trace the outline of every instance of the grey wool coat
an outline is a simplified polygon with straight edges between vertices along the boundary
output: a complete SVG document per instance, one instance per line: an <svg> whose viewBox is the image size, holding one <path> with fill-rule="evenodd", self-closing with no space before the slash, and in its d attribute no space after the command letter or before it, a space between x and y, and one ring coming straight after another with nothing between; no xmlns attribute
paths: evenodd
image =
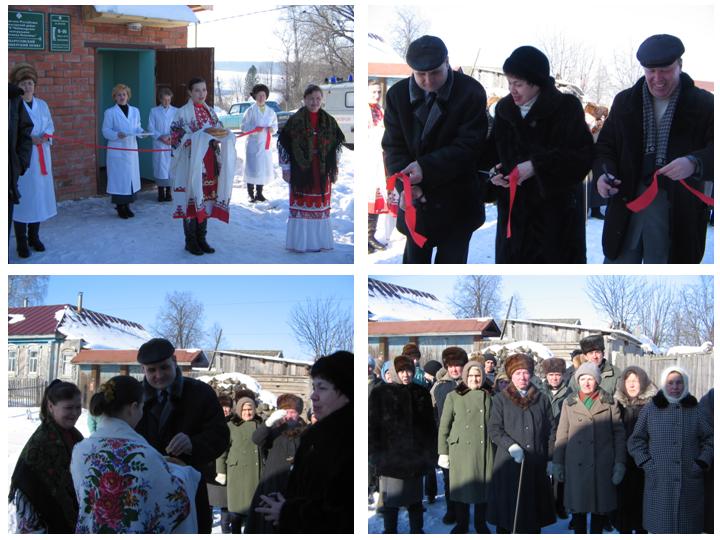
<svg viewBox="0 0 720 540"><path fill-rule="evenodd" d="M216 469L218 473L226 475L228 506L228 511L246 515L249 511L251 502L260 479L262 464L259 448L252 440L252 435L263 420L257 416L251 421L244 422L234 415L227 424L230 431L230 447L216 461Z"/></svg>
<svg viewBox="0 0 720 540"><path fill-rule="evenodd" d="M489 393L482 389L472 390L462 382L455 390L447 395L440 421L438 437L438 453L449 455L450 467L450 500L469 504L485 503L488 499L488 494L492 473L494 453L488 430L488 425L492 408L492 399Z"/></svg>
<svg viewBox="0 0 720 540"><path fill-rule="evenodd" d="M703 525L704 501L703 492L704 480L702 472L693 472L693 464L699 460L710 466L713 462L713 428L701 410L695 397L688 395L678 403L670 404L661 390L641 411L633 432L628 441L628 449L634 460L645 471L645 487L643 503L643 527L651 533L684 534L702 532Z"/></svg>
<svg viewBox="0 0 720 540"><path fill-rule="evenodd" d="M612 482L613 467L617 463L626 464L625 433L618 406L610 395L600 389L599 395L589 410L580 400L577 393L570 395L563 404L556 434L553 462L565 466L565 480L564 503L568 512L605 514L617 508L617 488Z"/></svg>

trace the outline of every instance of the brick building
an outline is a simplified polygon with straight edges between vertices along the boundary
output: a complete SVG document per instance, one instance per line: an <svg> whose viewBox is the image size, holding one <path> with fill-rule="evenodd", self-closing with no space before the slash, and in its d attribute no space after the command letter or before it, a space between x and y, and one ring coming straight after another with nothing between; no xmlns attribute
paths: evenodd
<svg viewBox="0 0 720 540"><path fill-rule="evenodd" d="M107 144L101 133L103 111L113 105L111 90L116 83L125 83L133 90L130 104L140 110L142 126L146 128L150 109L156 105L156 91L159 86L170 86L175 94L173 105L181 106L187 101L186 82L194 76L205 77L208 87L208 104L213 104L214 57L212 48L187 49L188 25L197 21L193 12L205 9L201 6L133 6L11 5L9 9L8 69L18 62L29 62L35 66L39 77L36 94L49 104L57 136L98 145ZM106 193L105 151L71 142L57 140L52 148L56 197L60 200L83 198ZM50 14L69 17L69 42L63 47L70 52L57 52L52 50ZM24 18L30 23L37 21L36 35L44 37L42 44L31 44L32 50L22 43L24 37L13 38L13 22ZM141 174L143 178L152 178L151 153L140 153ZM150 139L139 139L139 148L151 148Z"/></svg>

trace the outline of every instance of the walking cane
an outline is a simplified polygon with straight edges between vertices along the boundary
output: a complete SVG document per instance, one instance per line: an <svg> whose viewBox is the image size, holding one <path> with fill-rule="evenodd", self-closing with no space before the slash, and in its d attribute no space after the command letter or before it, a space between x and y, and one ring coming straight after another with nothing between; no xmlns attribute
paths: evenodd
<svg viewBox="0 0 720 540"><path fill-rule="evenodd" d="M520 499L522 483L523 473L525 460L524 456L521 464L519 480L518 485L518 489L516 501L516 506L514 516L513 527L512 534L516 534L516 530L517 524L518 514Z"/></svg>

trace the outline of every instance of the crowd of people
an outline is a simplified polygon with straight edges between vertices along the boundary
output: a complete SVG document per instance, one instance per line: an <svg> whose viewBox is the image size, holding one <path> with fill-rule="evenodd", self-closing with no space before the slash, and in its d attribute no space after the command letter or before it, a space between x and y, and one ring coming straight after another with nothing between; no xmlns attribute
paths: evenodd
<svg viewBox="0 0 720 540"><path fill-rule="evenodd" d="M471 234L485 222L485 203L497 204L495 263L587 263L585 223L588 211L604 220L602 243L605 263L699 263L704 255L709 213L706 185L713 181L713 95L697 86L682 69L683 42L673 35L652 35L639 46L636 56L645 73L632 88L620 92L594 132L590 131L580 99L557 89L546 54L529 44L515 48L502 66L510 93L495 103L493 117L488 110L485 89L475 78L451 68L448 50L441 38L425 35L410 43L405 59L413 74L390 86L382 105L382 84L369 80L370 142L376 157L367 172L369 254L387 246L375 237L379 215L397 216L397 230L406 236L403 263L431 263L451 263L467 263ZM588 198L584 182L596 190ZM397 181L397 174L403 174L409 183ZM608 204L605 216L598 211L601 205Z"/></svg>
<svg viewBox="0 0 720 540"><path fill-rule="evenodd" d="M405 344L402 354L378 366L374 358L368 358L369 501L383 518L384 533L397 533L399 508L407 508L410 533L423 533L424 494L428 504L437 504L436 468L440 467L445 488L443 524L455 524L450 533L469 533L471 520L476 533L489 533L488 523L495 526L495 533L540 533L542 528L569 517L569 528L578 534L603 532L687 534L713 531L713 388L699 401L689 393L690 375L680 365L666 367L655 384L641 367L629 366L621 372L605 358L603 335L591 335L582 339L570 362L556 356L536 362L531 355L519 352L509 354L500 365L494 354L475 351L469 356L463 348L454 346L442 350L442 368L433 359L420 368L421 351L415 343Z"/></svg>
<svg viewBox="0 0 720 540"><path fill-rule="evenodd" d="M112 88L113 105L103 112L102 135L106 142L107 191L119 217L126 220L135 216L131 206L141 188L138 138L151 137L153 173L160 202L173 202L172 218L182 219L186 250L197 256L216 252L207 240L207 224L210 217L228 223L230 218L230 202L236 170L235 134L224 128L214 109L206 101L208 93L206 80L194 77L187 84L187 103L179 108L172 106L173 92L164 86L158 89L158 105L150 110L147 130L143 130L140 110L130 104L133 89L122 83ZM304 93L304 105L291 117L279 134L277 147L283 180L289 184L290 207L285 248L295 252L314 252L333 249L334 243L330 218L332 185L337 179L339 158L344 137L335 119L322 109L323 90L311 84ZM37 251L46 250L39 236L40 223L57 214L51 152L55 129L48 104L35 95L38 78L36 67L20 62L11 68L9 89L10 131L9 203L10 227L14 223L17 251L20 258L30 257L30 247ZM262 188L275 177L270 138L279 131L276 113L266 104L270 91L266 85L257 83L250 92L255 102L243 117L242 129L247 135L244 177L251 203L266 201Z"/></svg>
<svg viewBox="0 0 720 540"><path fill-rule="evenodd" d="M9 494L11 531L17 533L211 533L213 525L213 509L208 498L208 483L226 486L227 506L221 509L221 531L236 533L352 533L353 417L352 353L341 351L320 358L311 366L313 424L308 426L300 417L304 404L298 396L286 393L277 398L277 408L266 420L257 415L257 395L247 390L222 403L207 383L185 376L177 364L173 344L157 337L139 347L138 359L145 377L142 381L127 375L115 376L103 383L90 400L91 434L87 439L74 427L82 413L81 391L73 382L54 380L45 390L40 411L41 423L24 447L13 472Z"/></svg>

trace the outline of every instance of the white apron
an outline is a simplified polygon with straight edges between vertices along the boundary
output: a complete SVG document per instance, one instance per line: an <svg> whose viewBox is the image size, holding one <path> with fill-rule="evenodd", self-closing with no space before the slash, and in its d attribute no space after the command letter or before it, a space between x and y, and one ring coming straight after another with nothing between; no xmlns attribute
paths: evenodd
<svg viewBox="0 0 720 540"><path fill-rule="evenodd" d="M25 223L36 223L45 221L57 214L51 154L51 140L41 144L47 175L42 175L41 171L38 146L33 144L30 165L26 172L18 179L18 190L21 197L19 203L14 205L13 216L14 221ZM43 134L54 134L54 126L47 103L34 96L32 109L23 101L25 107L34 124L32 135L38 137Z"/></svg>
<svg viewBox="0 0 720 540"><path fill-rule="evenodd" d="M247 136L246 151L246 158L244 179L247 184L264 185L274 179L274 168L272 158L272 146L266 150L267 132L263 131ZM261 112L257 104L253 104L246 112L243 117L242 128L243 132L251 131L257 127L270 128L271 135L276 133L278 129L278 123L275 111L266 104L264 113Z"/></svg>
<svg viewBox="0 0 720 540"><path fill-rule="evenodd" d="M139 157L138 152L134 151L112 150L107 150L107 193L114 195L131 195L140 190L141 186L140 180ZM127 118L117 104L105 111L102 128L102 132L110 147L138 149L136 135L143 132L141 127L139 110L133 106L129 107L128 117ZM122 132L127 136L122 139L118 137L118 132Z"/></svg>
<svg viewBox="0 0 720 540"><path fill-rule="evenodd" d="M177 108L171 105L166 110L161 104L151 109L149 117L148 128L148 132L153 133L153 149L168 150L164 152L155 152L152 154L153 170L153 174L156 180L168 180L170 172L171 152L171 146L163 143L158 138L162 136L170 136L170 128L176 114ZM158 185L169 187L172 183L163 184L158 181Z"/></svg>

